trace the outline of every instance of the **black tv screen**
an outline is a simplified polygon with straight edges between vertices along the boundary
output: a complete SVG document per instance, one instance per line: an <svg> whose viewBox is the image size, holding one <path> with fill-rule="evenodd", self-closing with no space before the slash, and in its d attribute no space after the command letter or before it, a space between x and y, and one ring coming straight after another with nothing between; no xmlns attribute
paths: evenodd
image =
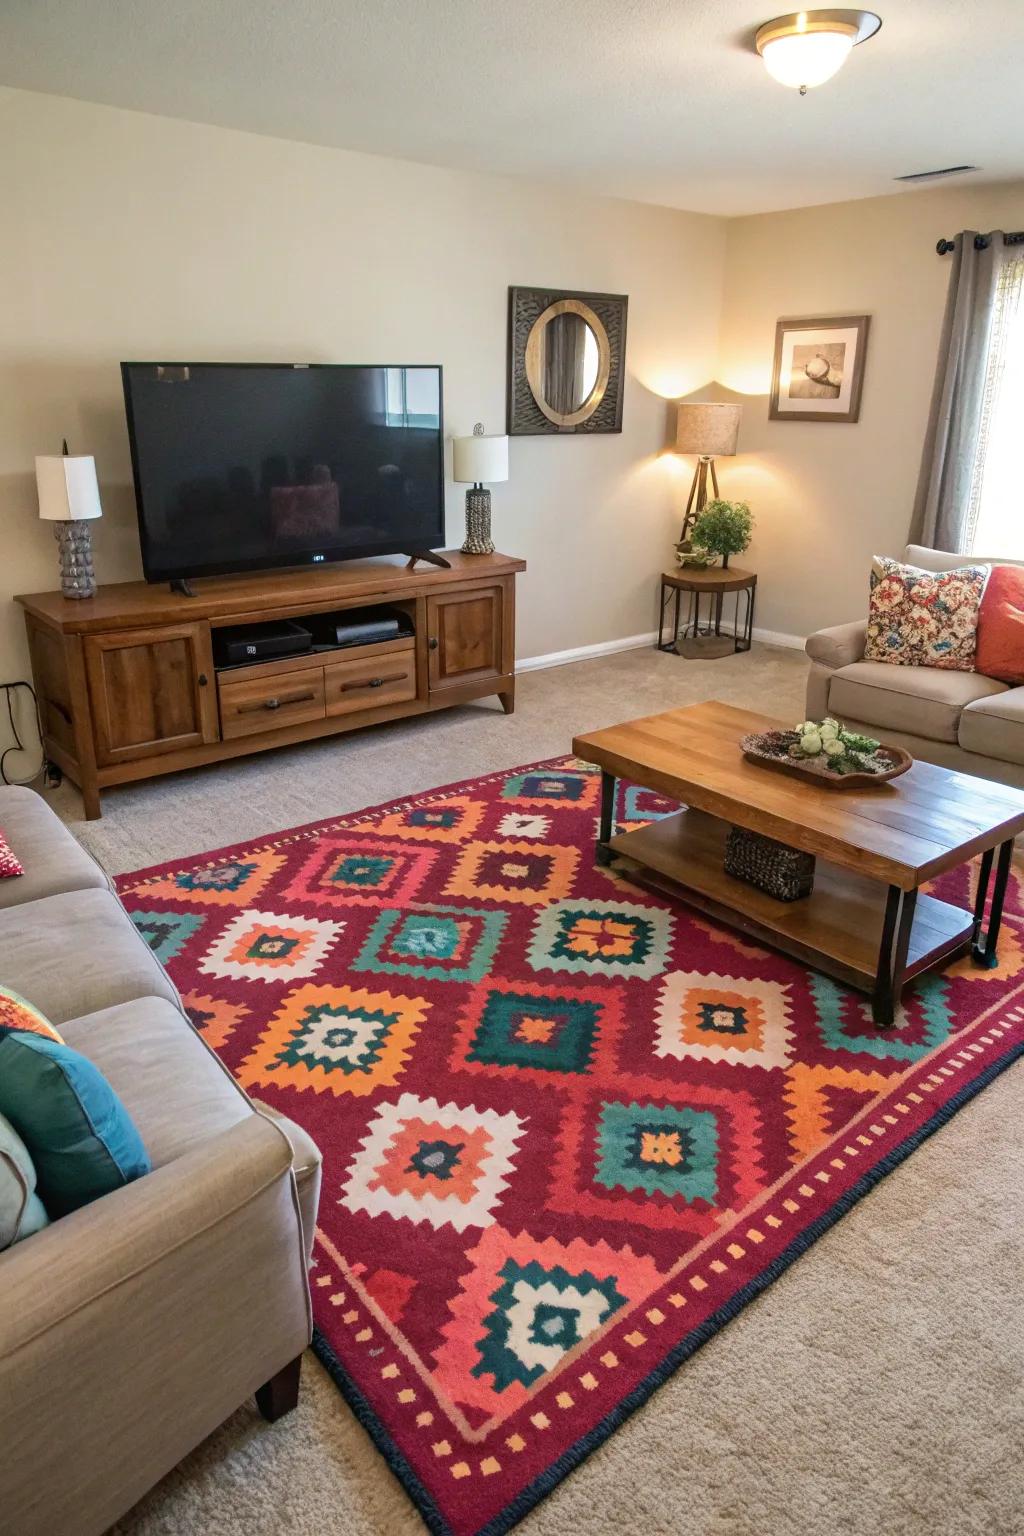
<svg viewBox="0 0 1024 1536"><path fill-rule="evenodd" d="M440 366L403 366L122 363L122 371L145 575L151 581L326 562L369 555L431 549L444 543L442 381Z"/></svg>

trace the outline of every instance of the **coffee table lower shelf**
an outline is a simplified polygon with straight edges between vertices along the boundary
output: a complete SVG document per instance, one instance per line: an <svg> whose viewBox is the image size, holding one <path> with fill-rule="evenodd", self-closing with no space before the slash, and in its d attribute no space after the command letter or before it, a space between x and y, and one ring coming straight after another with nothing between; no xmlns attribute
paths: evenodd
<svg viewBox="0 0 1024 1536"><path fill-rule="evenodd" d="M875 1000L877 1022L889 1024L902 985L920 973L970 950L975 926L973 913L924 894L917 895L904 964L884 982L885 955L891 951L892 935L886 931L891 918L887 886L818 858L813 893L796 901L784 903L725 873L723 866L728 823L696 810L687 810L609 839L610 852L638 866L635 879L663 890L742 933L778 949L848 985L870 993Z"/></svg>

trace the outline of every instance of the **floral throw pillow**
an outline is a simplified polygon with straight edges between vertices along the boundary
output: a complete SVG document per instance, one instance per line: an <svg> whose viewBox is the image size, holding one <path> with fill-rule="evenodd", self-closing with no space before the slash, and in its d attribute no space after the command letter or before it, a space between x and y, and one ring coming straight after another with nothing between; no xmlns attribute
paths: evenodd
<svg viewBox="0 0 1024 1536"><path fill-rule="evenodd" d="M23 866L10 847L5 834L0 827L0 878L10 878L20 876L24 874Z"/></svg>
<svg viewBox="0 0 1024 1536"><path fill-rule="evenodd" d="M960 671L974 671L979 610L989 570L987 565L966 566L946 572L929 572L889 558L876 556L872 563L869 616L864 659L902 665L912 665Z"/></svg>

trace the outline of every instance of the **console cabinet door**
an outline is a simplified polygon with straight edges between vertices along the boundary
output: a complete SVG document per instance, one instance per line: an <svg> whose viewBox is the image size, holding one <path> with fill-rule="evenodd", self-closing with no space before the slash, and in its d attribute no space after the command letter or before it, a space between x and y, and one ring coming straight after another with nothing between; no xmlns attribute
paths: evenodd
<svg viewBox="0 0 1024 1536"><path fill-rule="evenodd" d="M84 637L84 650L98 764L102 766L214 742L219 739L216 693L209 625L201 622L119 631Z"/></svg>
<svg viewBox="0 0 1024 1536"><path fill-rule="evenodd" d="M432 691L501 675L510 668L505 665L503 638L503 590L501 584L484 588L475 588L430 596L427 604L429 661L429 684Z"/></svg>

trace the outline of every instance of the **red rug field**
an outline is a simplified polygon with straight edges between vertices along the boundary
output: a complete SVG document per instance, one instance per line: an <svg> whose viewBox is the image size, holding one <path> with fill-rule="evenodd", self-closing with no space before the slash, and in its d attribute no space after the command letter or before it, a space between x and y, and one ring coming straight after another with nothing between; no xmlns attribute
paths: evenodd
<svg viewBox="0 0 1024 1536"><path fill-rule="evenodd" d="M866 1000L594 865L599 777L587 764L563 758L124 877L119 889L137 925L167 966L197 1026L248 1091L305 1125L324 1152L324 1183L312 1281L319 1357L434 1531L459 1536L505 1532L654 1391L658 1385L916 1146L1024 1049L1024 919L1016 876L1008 896L998 971L976 971L966 960L913 986L892 1030L874 1028ZM638 825L676 808L650 791L620 785L619 826ZM941 880L941 894L967 904L970 870Z"/></svg>

